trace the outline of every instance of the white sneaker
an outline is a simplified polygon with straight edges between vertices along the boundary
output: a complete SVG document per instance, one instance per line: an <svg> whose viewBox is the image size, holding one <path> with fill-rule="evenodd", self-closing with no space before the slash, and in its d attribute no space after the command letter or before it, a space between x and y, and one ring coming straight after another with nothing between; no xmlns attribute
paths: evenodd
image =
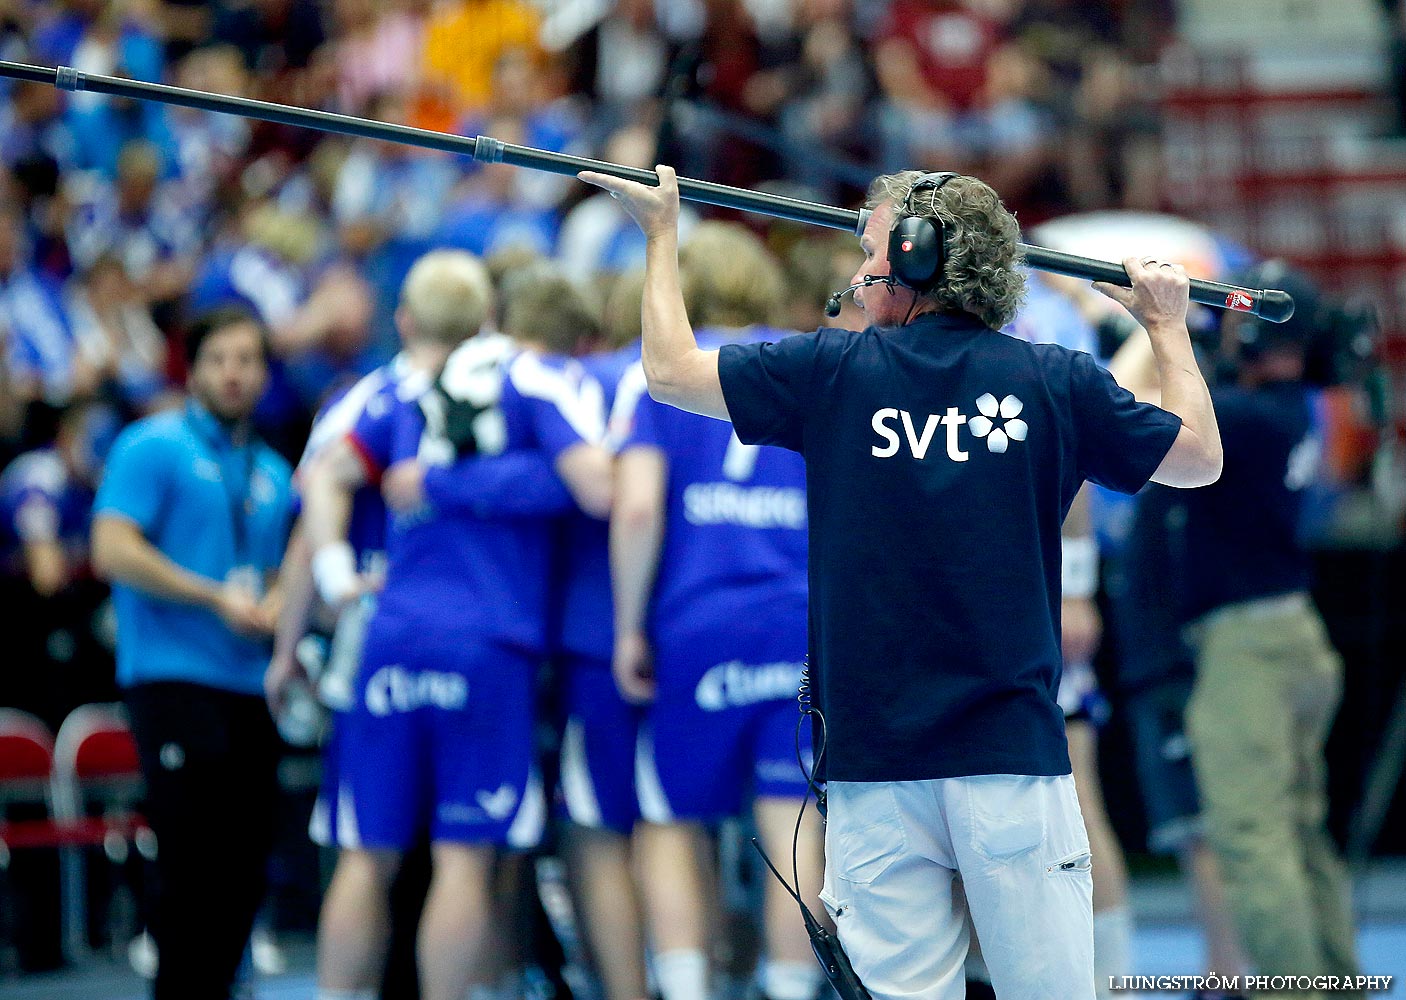
<svg viewBox="0 0 1406 1000"><path fill-rule="evenodd" d="M276 942L271 932L265 928L260 927L253 930L250 941L250 949L253 966L260 975L267 976L281 975L287 971L288 961L283 950Z"/></svg>
<svg viewBox="0 0 1406 1000"><path fill-rule="evenodd" d="M148 980L154 979L159 967L159 955L156 943L148 931L144 931L129 942L127 949L127 955L130 967L142 978Z"/></svg>

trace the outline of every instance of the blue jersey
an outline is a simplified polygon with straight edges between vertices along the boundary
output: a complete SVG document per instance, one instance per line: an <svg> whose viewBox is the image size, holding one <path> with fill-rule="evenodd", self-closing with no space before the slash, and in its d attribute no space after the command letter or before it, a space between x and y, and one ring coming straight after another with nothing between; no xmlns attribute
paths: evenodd
<svg viewBox="0 0 1406 1000"><path fill-rule="evenodd" d="M763 616L768 619L804 621L807 607L807 517L805 467L799 454L740 442L729 423L689 413L654 401L647 393L638 393L634 419L624 446L659 448L668 462L665 531L651 607L650 630L654 636L717 632L735 621ZM754 327L742 333L745 341L758 342L786 337L788 332ZM710 348L731 340L704 330L699 343ZM620 395L637 392L629 382L643 378L638 367L622 383Z"/></svg>
<svg viewBox="0 0 1406 1000"><path fill-rule="evenodd" d="M25 543L58 542L71 559L86 565L89 525L94 495L87 484L76 478L55 449L45 448L22 454L13 460L0 477L0 552L7 567L22 571L21 550Z"/></svg>
<svg viewBox="0 0 1406 1000"><path fill-rule="evenodd" d="M346 438L366 411L383 412L390 407L405 375L405 363L401 357L375 370L330 400L319 412L313 423L298 471L332 442ZM368 485L354 491L346 538L356 555L359 569L364 572L376 570L384 561L387 512L380 490L375 485Z"/></svg>
<svg viewBox="0 0 1406 1000"><path fill-rule="evenodd" d="M565 515L560 528L560 550L554 571L559 587L560 617L556 647L569 654L599 660L610 660L613 650L613 609L608 554L608 522L587 516L577 508ZM602 414L610 413L616 402L616 390L627 370L639 361L640 347L636 344L609 354L592 356L581 360L586 373L599 386ZM608 432L606 446L610 446Z"/></svg>
<svg viewBox="0 0 1406 1000"><path fill-rule="evenodd" d="M400 394L383 413L365 412L351 435L373 478L396 461L417 457L433 467L426 476L427 503L419 510L390 516L387 541L388 573L376 616L439 630L450 628L466 638L538 653L546 650L550 523L543 517L494 517L485 509L472 516L451 507L442 481L432 486L432 474L473 473L481 458L456 458L432 407ZM477 456L508 456L518 452L534 453L552 462L569 447L600 436L580 402L582 372L578 366L558 366L527 352L506 361L503 339L484 336L468 342L450 359L442 383L457 370L468 396L484 410L474 422ZM522 492L536 494L539 487L523 485Z"/></svg>
<svg viewBox="0 0 1406 1000"><path fill-rule="evenodd" d="M1062 712L1056 701L1061 665L1059 637L1061 523L1085 478L1128 493L1142 487L1168 452L1181 426L1177 416L1136 401L1086 354L1050 345L1031 345L989 329L967 314L928 314L898 328L820 331L767 344L727 345L718 354L720 385L740 441L779 445L805 455L810 531L811 660L816 701L827 719L826 775L835 780L917 780L980 774L1058 775L1070 772Z"/></svg>
<svg viewBox="0 0 1406 1000"><path fill-rule="evenodd" d="M186 570L217 582L236 574L261 579L278 568L287 542L291 513L291 473L285 460L257 439L237 445L211 413L191 401L183 410L159 414L133 423L119 437L109 457L95 503L95 515L119 516L131 520L162 554ZM269 646L234 635L211 610L158 598L120 582L112 587L118 627L117 678L122 687L153 681L185 681L245 694L260 694Z"/></svg>

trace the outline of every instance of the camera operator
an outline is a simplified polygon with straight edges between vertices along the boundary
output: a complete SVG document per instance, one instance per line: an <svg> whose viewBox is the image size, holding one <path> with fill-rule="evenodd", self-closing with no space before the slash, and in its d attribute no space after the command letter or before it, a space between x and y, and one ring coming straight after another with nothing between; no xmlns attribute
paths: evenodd
<svg viewBox="0 0 1406 1000"><path fill-rule="evenodd" d="M1231 360L1235 379L1212 392L1225 452L1224 473L1216 484L1178 496L1185 506L1186 630L1196 661L1196 677L1185 720L1209 839L1222 868L1228 900L1251 961L1261 974L1350 974L1358 971L1347 874L1325 825L1327 807L1324 747L1342 692L1342 665L1309 594L1310 560L1298 534L1305 490L1317 476L1322 447L1313 414L1314 387L1305 379L1306 362L1323 336L1326 315L1312 286L1273 264L1256 279L1290 291L1299 305L1292 320L1278 325L1227 315L1221 349Z"/></svg>

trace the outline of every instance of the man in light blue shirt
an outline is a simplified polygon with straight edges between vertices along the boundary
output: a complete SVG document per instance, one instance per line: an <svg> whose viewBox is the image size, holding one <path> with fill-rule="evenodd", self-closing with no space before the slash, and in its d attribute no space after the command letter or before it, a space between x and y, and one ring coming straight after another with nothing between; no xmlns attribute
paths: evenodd
<svg viewBox="0 0 1406 1000"><path fill-rule="evenodd" d="M154 998L227 999L263 892L275 810L278 742L261 690L275 610L263 587L277 569L288 533L291 507L289 465L253 433L250 417L267 381L267 335L259 322L241 311L222 310L201 319L190 333L190 398L182 409L149 417L124 430L114 447L95 504L92 559L96 571L112 583L118 622L118 679L125 692L147 787L149 817L160 844L153 928L161 958Z"/></svg>

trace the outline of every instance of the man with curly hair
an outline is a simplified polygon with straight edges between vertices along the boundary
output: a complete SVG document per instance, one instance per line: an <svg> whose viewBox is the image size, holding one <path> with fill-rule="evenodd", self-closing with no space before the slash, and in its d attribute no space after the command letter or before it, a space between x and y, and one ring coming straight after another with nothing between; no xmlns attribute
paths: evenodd
<svg viewBox="0 0 1406 1000"><path fill-rule="evenodd" d="M699 350L678 287L675 173L661 165L657 188L586 172L581 178L615 192L648 237L642 361L654 398L732 422L741 441L789 447L806 457L810 535L810 659L821 726L816 741L828 794L825 899L855 970L875 999L956 1000L964 995L963 964L974 924L998 997L1093 998L1091 856L1077 801L1059 704L1061 521L1084 479L1133 493L1149 480L1182 487L1204 486L1220 475L1221 447L1209 394L1194 360L1185 324L1189 280L1178 265L1128 258L1131 289L1098 286L1132 311L1150 333L1163 386L1162 407L1138 403L1086 354L1000 335L1022 296L1017 223L990 188L976 179L909 172L879 177L871 187L855 296L870 326L861 332L830 329L778 341ZM890 259L923 224L931 225L947 260L922 278Z"/></svg>

